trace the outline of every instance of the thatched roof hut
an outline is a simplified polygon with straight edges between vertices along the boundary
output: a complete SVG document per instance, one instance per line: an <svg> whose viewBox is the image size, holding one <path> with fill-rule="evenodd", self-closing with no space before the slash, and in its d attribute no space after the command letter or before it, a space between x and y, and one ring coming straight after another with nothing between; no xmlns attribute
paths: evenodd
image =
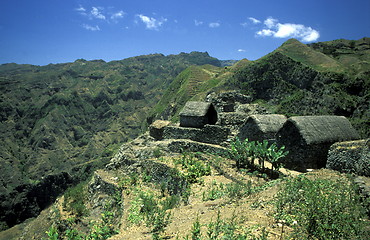
<svg viewBox="0 0 370 240"><path fill-rule="evenodd" d="M248 139L252 141L262 141L265 139L270 141L275 139L276 134L283 126L287 119L284 115L274 114L259 114L255 115L250 115L240 129L238 136L240 140Z"/></svg>
<svg viewBox="0 0 370 240"><path fill-rule="evenodd" d="M202 102L191 101L187 102L182 110L179 115L180 115L180 126L183 127L191 127L200 128L207 124L209 124L214 125L217 121L218 117L217 116L217 112L214 107L212 103L206 102Z"/></svg>
<svg viewBox="0 0 370 240"><path fill-rule="evenodd" d="M286 166L294 169L303 170L313 168L320 168L325 167L329 148L333 143L342 141L355 140L360 138L360 136L352 126L348 119L342 116L300 116L289 118L284 125L279 131L276 136L278 145L284 145L289 152L289 153L286 159Z"/></svg>

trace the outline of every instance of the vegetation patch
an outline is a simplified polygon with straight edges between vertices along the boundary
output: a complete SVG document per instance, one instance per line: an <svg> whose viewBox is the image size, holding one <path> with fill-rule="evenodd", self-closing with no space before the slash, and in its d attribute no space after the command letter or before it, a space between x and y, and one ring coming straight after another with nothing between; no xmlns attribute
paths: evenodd
<svg viewBox="0 0 370 240"><path fill-rule="evenodd" d="M295 178L288 179L279 192L275 203L276 211L276 219L283 224L292 227L294 230L292 234L292 238L307 239L369 239L370 235L370 231L365 210L361 203L356 187L347 180L339 179L335 180L319 179L310 179L303 174Z"/></svg>
<svg viewBox="0 0 370 240"><path fill-rule="evenodd" d="M186 179L189 183L196 183L200 181L202 176L210 175L211 173L211 167L203 161L197 159L196 154L192 153L183 153L181 158L174 159L175 164L178 164L182 166L183 172L182 172Z"/></svg>
<svg viewBox="0 0 370 240"><path fill-rule="evenodd" d="M288 151L285 151L285 147L283 146L279 148L275 143L270 144L266 139L261 142L257 141L250 141L246 138L243 142L239 138L235 138L230 144L230 148L228 154L231 159L235 160L237 168L246 168L252 171L257 170L268 173L271 176L276 176L277 172L282 166L282 160L288 153ZM265 165L265 161L271 163L271 169L266 169Z"/></svg>

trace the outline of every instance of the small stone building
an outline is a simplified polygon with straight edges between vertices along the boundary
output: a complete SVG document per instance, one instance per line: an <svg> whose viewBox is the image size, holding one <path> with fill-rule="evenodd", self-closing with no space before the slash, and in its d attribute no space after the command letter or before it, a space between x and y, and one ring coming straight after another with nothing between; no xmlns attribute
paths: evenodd
<svg viewBox="0 0 370 240"><path fill-rule="evenodd" d="M241 127L238 135L239 139L243 140L247 139L253 141L262 141L265 139L270 141L274 141L276 133L282 128L287 119L284 115L274 114L258 114L249 116L245 122Z"/></svg>
<svg viewBox="0 0 370 240"><path fill-rule="evenodd" d="M348 119L342 116L299 116L289 118L276 135L277 144L280 146L284 145L289 152L288 156L285 159L285 165L286 167L298 170L314 169L321 168L326 166L328 151L331 145L336 142L352 140L356 140L360 138L359 135L348 120Z"/></svg>
<svg viewBox="0 0 370 240"><path fill-rule="evenodd" d="M163 138L163 133L166 126L170 125L170 121L157 120L149 126L149 132L150 136L157 140L162 140Z"/></svg>
<svg viewBox="0 0 370 240"><path fill-rule="evenodd" d="M182 110L179 115L180 117L180 126L183 127L189 127L200 128L207 124L211 124L212 125L216 124L218 117L217 112L214 107L212 103L206 102L188 101L190 102L187 102Z"/></svg>

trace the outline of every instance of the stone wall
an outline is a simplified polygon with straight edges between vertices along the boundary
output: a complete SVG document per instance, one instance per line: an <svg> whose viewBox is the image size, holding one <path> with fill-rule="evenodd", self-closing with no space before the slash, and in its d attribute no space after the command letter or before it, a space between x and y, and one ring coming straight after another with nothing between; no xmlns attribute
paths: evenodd
<svg viewBox="0 0 370 240"><path fill-rule="evenodd" d="M230 129L228 128L216 125L206 125L202 128L190 128L173 126L169 126L165 127L163 135L164 139L189 139L195 141L206 143L215 144L221 145L227 140L230 133Z"/></svg>
<svg viewBox="0 0 370 240"><path fill-rule="evenodd" d="M328 153L328 157L326 166L327 168L347 173L353 173L359 175L370 177L370 139L364 139L366 140L349 141L336 143L331 146Z"/></svg>

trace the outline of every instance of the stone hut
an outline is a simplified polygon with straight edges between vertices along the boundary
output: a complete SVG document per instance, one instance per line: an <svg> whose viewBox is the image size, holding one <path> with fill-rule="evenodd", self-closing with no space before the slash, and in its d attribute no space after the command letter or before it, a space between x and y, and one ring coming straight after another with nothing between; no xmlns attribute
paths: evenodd
<svg viewBox="0 0 370 240"><path fill-rule="evenodd" d="M182 110L179 115L180 117L180 126L183 127L189 127L200 128L207 124L211 124L212 125L216 124L218 117L217 112L214 107L212 103L206 102L188 101L190 102L187 102Z"/></svg>
<svg viewBox="0 0 370 240"><path fill-rule="evenodd" d="M328 151L331 145L336 142L352 140L356 140L360 138L359 135L349 122L348 119L342 116L298 116L289 118L276 135L277 144L280 146L284 145L289 152L289 153L285 160L285 166L294 169L304 171L307 169L313 169L325 167L327 160Z"/></svg>
<svg viewBox="0 0 370 240"><path fill-rule="evenodd" d="M157 120L149 126L149 132L150 136L157 140L162 140L163 138L163 133L165 128L170 125L170 121L158 120Z"/></svg>
<svg viewBox="0 0 370 240"><path fill-rule="evenodd" d="M252 115L248 117L246 121L242 126L239 131L238 137L242 140L248 139L252 141L262 141L265 139L270 141L274 141L276 133L282 128L287 119L284 115L274 114L258 114L256 115Z"/></svg>

